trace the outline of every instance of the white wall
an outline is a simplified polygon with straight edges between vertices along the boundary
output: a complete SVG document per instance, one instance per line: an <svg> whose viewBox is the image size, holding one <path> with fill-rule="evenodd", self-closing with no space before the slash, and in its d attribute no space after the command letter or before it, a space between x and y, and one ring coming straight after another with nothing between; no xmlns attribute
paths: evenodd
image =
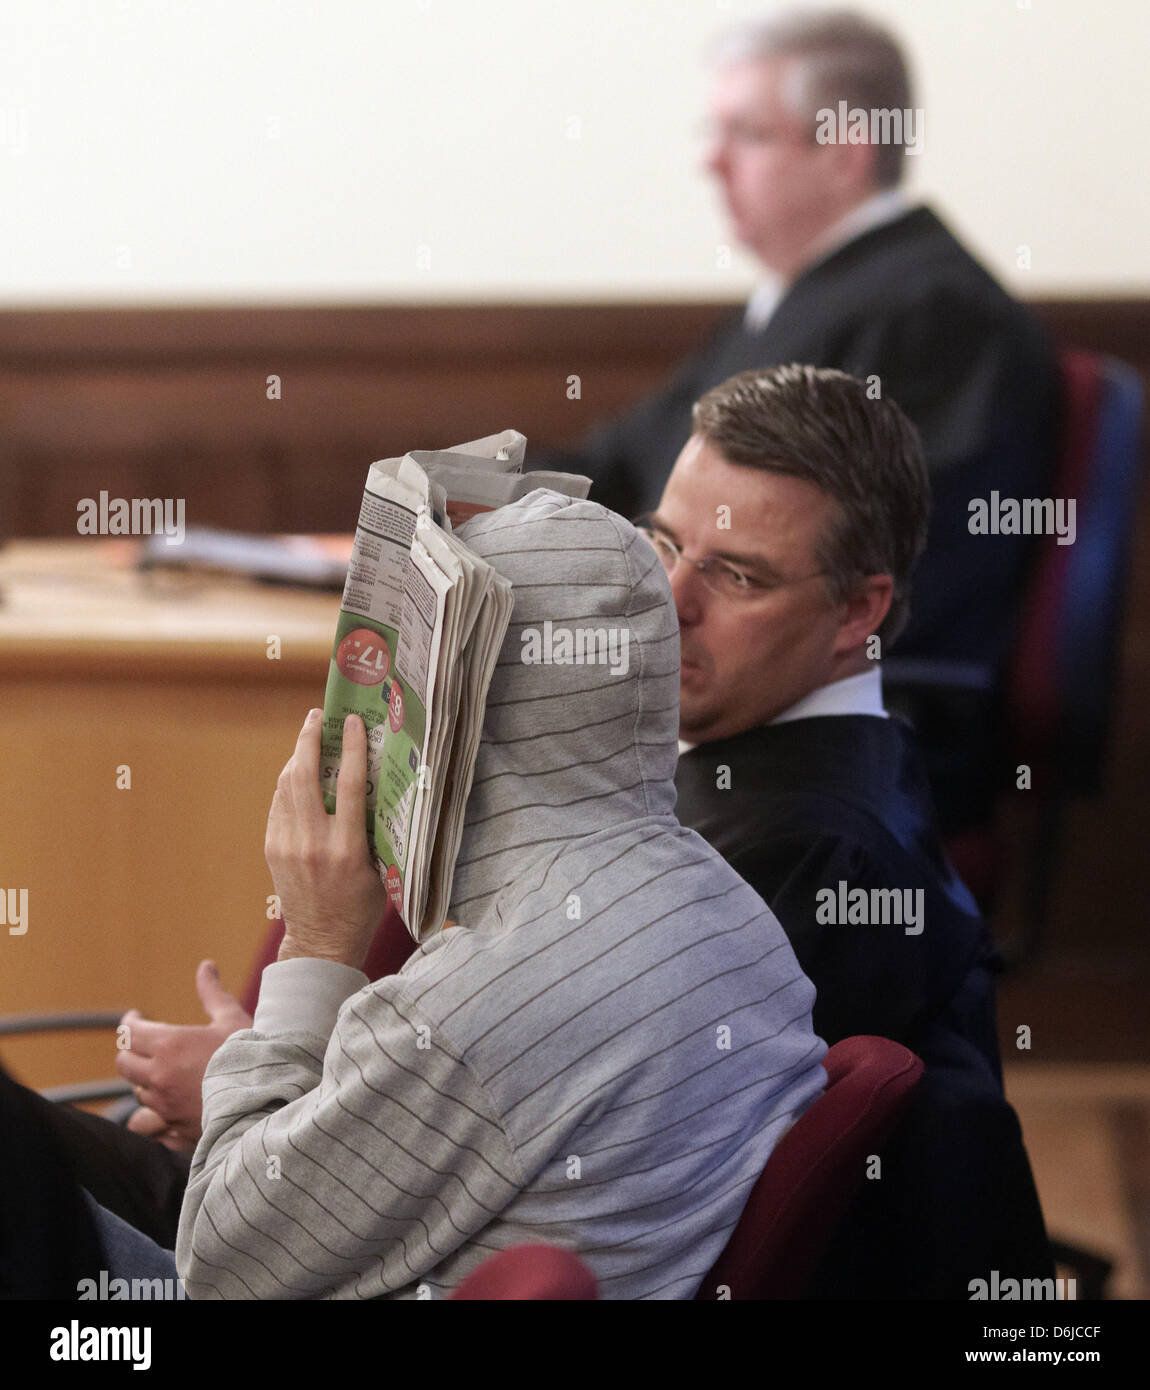
<svg viewBox="0 0 1150 1390"><path fill-rule="evenodd" d="M211 302L736 296L752 279L746 259L719 270L717 250L727 237L708 182L694 167L706 76L699 57L706 37L727 21L765 8L742 0L174 0L0 0L0 304ZM1150 288L1150 190L1145 66L1150 49L1150 4L1136 0L862 0L860 8L896 23L917 65L926 123L925 152L912 162L912 186L932 199L1006 281L1023 294L1146 293ZM1017 269L1018 246L1029 246L1032 269Z"/></svg>

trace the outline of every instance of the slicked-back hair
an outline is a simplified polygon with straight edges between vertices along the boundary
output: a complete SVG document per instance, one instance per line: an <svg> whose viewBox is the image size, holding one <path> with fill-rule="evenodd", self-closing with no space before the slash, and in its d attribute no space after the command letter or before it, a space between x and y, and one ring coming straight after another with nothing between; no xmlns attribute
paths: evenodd
<svg viewBox="0 0 1150 1390"><path fill-rule="evenodd" d="M732 27L717 36L710 46L710 60L717 65L762 58L793 58L798 61L795 88L787 93L788 103L796 116L810 127L810 139L814 139L819 110L837 110L841 100L851 109L904 111L912 107L912 84L907 62L898 41L886 28L861 14L847 9L822 10L799 9ZM876 144L873 182L879 187L894 187L905 175L905 143Z"/></svg>
<svg viewBox="0 0 1150 1390"><path fill-rule="evenodd" d="M894 590L889 612L877 631L885 651L904 628L909 616L909 589L913 572L925 545L930 511L930 486L918 431L892 400L868 398L868 385L840 371L795 365L739 373L708 392L693 406L693 428L730 464L790 475L807 481L837 501L837 515L818 542L816 556L834 603L843 602L868 575L891 574Z"/></svg>

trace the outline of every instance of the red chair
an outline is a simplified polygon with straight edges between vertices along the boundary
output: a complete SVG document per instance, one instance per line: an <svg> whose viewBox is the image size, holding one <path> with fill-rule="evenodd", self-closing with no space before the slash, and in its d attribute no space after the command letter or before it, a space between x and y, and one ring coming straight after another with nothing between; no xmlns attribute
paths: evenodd
<svg viewBox="0 0 1150 1390"><path fill-rule="evenodd" d="M460 1283L450 1296L452 1300L515 1301L592 1301L598 1298L597 1282L592 1272L578 1256L568 1250L544 1244L536 1245L520 1244L492 1256Z"/></svg>
<svg viewBox="0 0 1150 1390"><path fill-rule="evenodd" d="M696 1300L711 1299L724 1289L735 1300L793 1299L801 1297L864 1178L867 1161L883 1146L906 1109L924 1068L916 1054L887 1039L860 1036L843 1040L830 1049L823 1064L828 1076L828 1087L785 1134L772 1153L723 1252L700 1286ZM477 1300L592 1300L598 1297L595 1276L575 1253L552 1246L523 1244L494 1255L458 1285L451 1298Z"/></svg>
<svg viewBox="0 0 1150 1390"><path fill-rule="evenodd" d="M1073 545L1060 545L1056 536L1039 537L1007 668L1004 687L1010 751L1007 797L1025 797L1034 815L1031 843L1023 850L991 828L974 830L947 842L948 855L989 916L1015 854L1022 860L1025 877L1023 926L1016 941L1003 943L1004 955L1012 966L1036 955L1044 937L1066 803L1072 797L1093 797L1101 791L1115 696L1122 621L1141 467L1142 386L1135 370L1117 361L1070 349L1060 355L1063 396L1062 448L1049 491L1053 498L1076 499L1076 538ZM1031 789L1018 793L1013 780L1016 765L1031 768Z"/></svg>
<svg viewBox="0 0 1150 1390"><path fill-rule="evenodd" d="M1012 779L1006 783L1001 808L1025 798L1027 834L1010 836L996 827L976 828L946 842L947 854L988 918L1015 868L1021 877L1021 924L1013 938L998 942L1005 963L1013 969L1033 961L1045 943L1067 804L1074 797L1095 797L1102 790L1116 690L1123 613L1142 467L1143 389L1137 373L1124 363L1080 351L1064 350L1060 357L1063 405L1061 449L1049 490L1053 498L1076 499L1076 538L1073 545L1059 545L1055 535L1039 538L1004 680L1009 776L1022 764L1031 770L1031 788L1020 792ZM1057 1260L1076 1269L1085 1298L1101 1298L1111 1266L1105 1258L1054 1239L1050 1246Z"/></svg>
<svg viewBox="0 0 1150 1390"><path fill-rule="evenodd" d="M884 1038L860 1036L844 1039L829 1050L823 1064L828 1076L828 1087L785 1134L772 1153L721 1256L700 1284L696 1300L713 1299L723 1294L736 1301L802 1298L863 1180L870 1156L880 1152L904 1113L923 1072L923 1062L909 1049Z"/></svg>

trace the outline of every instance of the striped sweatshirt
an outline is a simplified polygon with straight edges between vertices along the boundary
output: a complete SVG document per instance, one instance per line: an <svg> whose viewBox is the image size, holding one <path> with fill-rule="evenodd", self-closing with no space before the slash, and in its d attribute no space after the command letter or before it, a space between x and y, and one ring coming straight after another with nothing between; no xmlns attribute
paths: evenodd
<svg viewBox="0 0 1150 1390"><path fill-rule="evenodd" d="M452 894L451 927L425 941L399 973L370 984L361 972L326 960L293 959L266 968L253 1025L222 1044L205 1073L203 1136L195 1153L177 1239L177 1266L193 1298L441 1298L490 1255L518 1242L549 1242L574 1250L591 1266L605 1299L690 1299L722 1249L774 1144L825 1085L824 1044L811 1030L812 988L768 906L700 836L674 818L679 676L678 627L667 575L646 539L603 506L539 489L514 504L470 520L460 536L514 584L514 612L491 687Z"/></svg>

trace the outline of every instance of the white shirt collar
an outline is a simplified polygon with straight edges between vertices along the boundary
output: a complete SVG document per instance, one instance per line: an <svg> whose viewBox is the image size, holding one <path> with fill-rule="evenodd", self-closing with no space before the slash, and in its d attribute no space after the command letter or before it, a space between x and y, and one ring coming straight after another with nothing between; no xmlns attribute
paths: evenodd
<svg viewBox="0 0 1150 1390"><path fill-rule="evenodd" d="M880 666L876 663L865 671L815 689L768 723L774 725L806 718L842 715L868 715L884 718L889 717L883 703Z"/></svg>
<svg viewBox="0 0 1150 1390"><path fill-rule="evenodd" d="M773 725L809 718L851 715L868 715L881 718L889 718L883 703L880 665L876 662L864 672L816 688L769 722ZM680 739L679 746L680 755L690 751L696 746Z"/></svg>
<svg viewBox="0 0 1150 1390"><path fill-rule="evenodd" d="M805 272L843 246L862 235L903 215L915 205L913 199L900 187L876 192L852 209L828 228L811 244L809 257L800 273ZM789 286L781 276L767 272L751 292L744 317L746 331L757 332L766 326Z"/></svg>

